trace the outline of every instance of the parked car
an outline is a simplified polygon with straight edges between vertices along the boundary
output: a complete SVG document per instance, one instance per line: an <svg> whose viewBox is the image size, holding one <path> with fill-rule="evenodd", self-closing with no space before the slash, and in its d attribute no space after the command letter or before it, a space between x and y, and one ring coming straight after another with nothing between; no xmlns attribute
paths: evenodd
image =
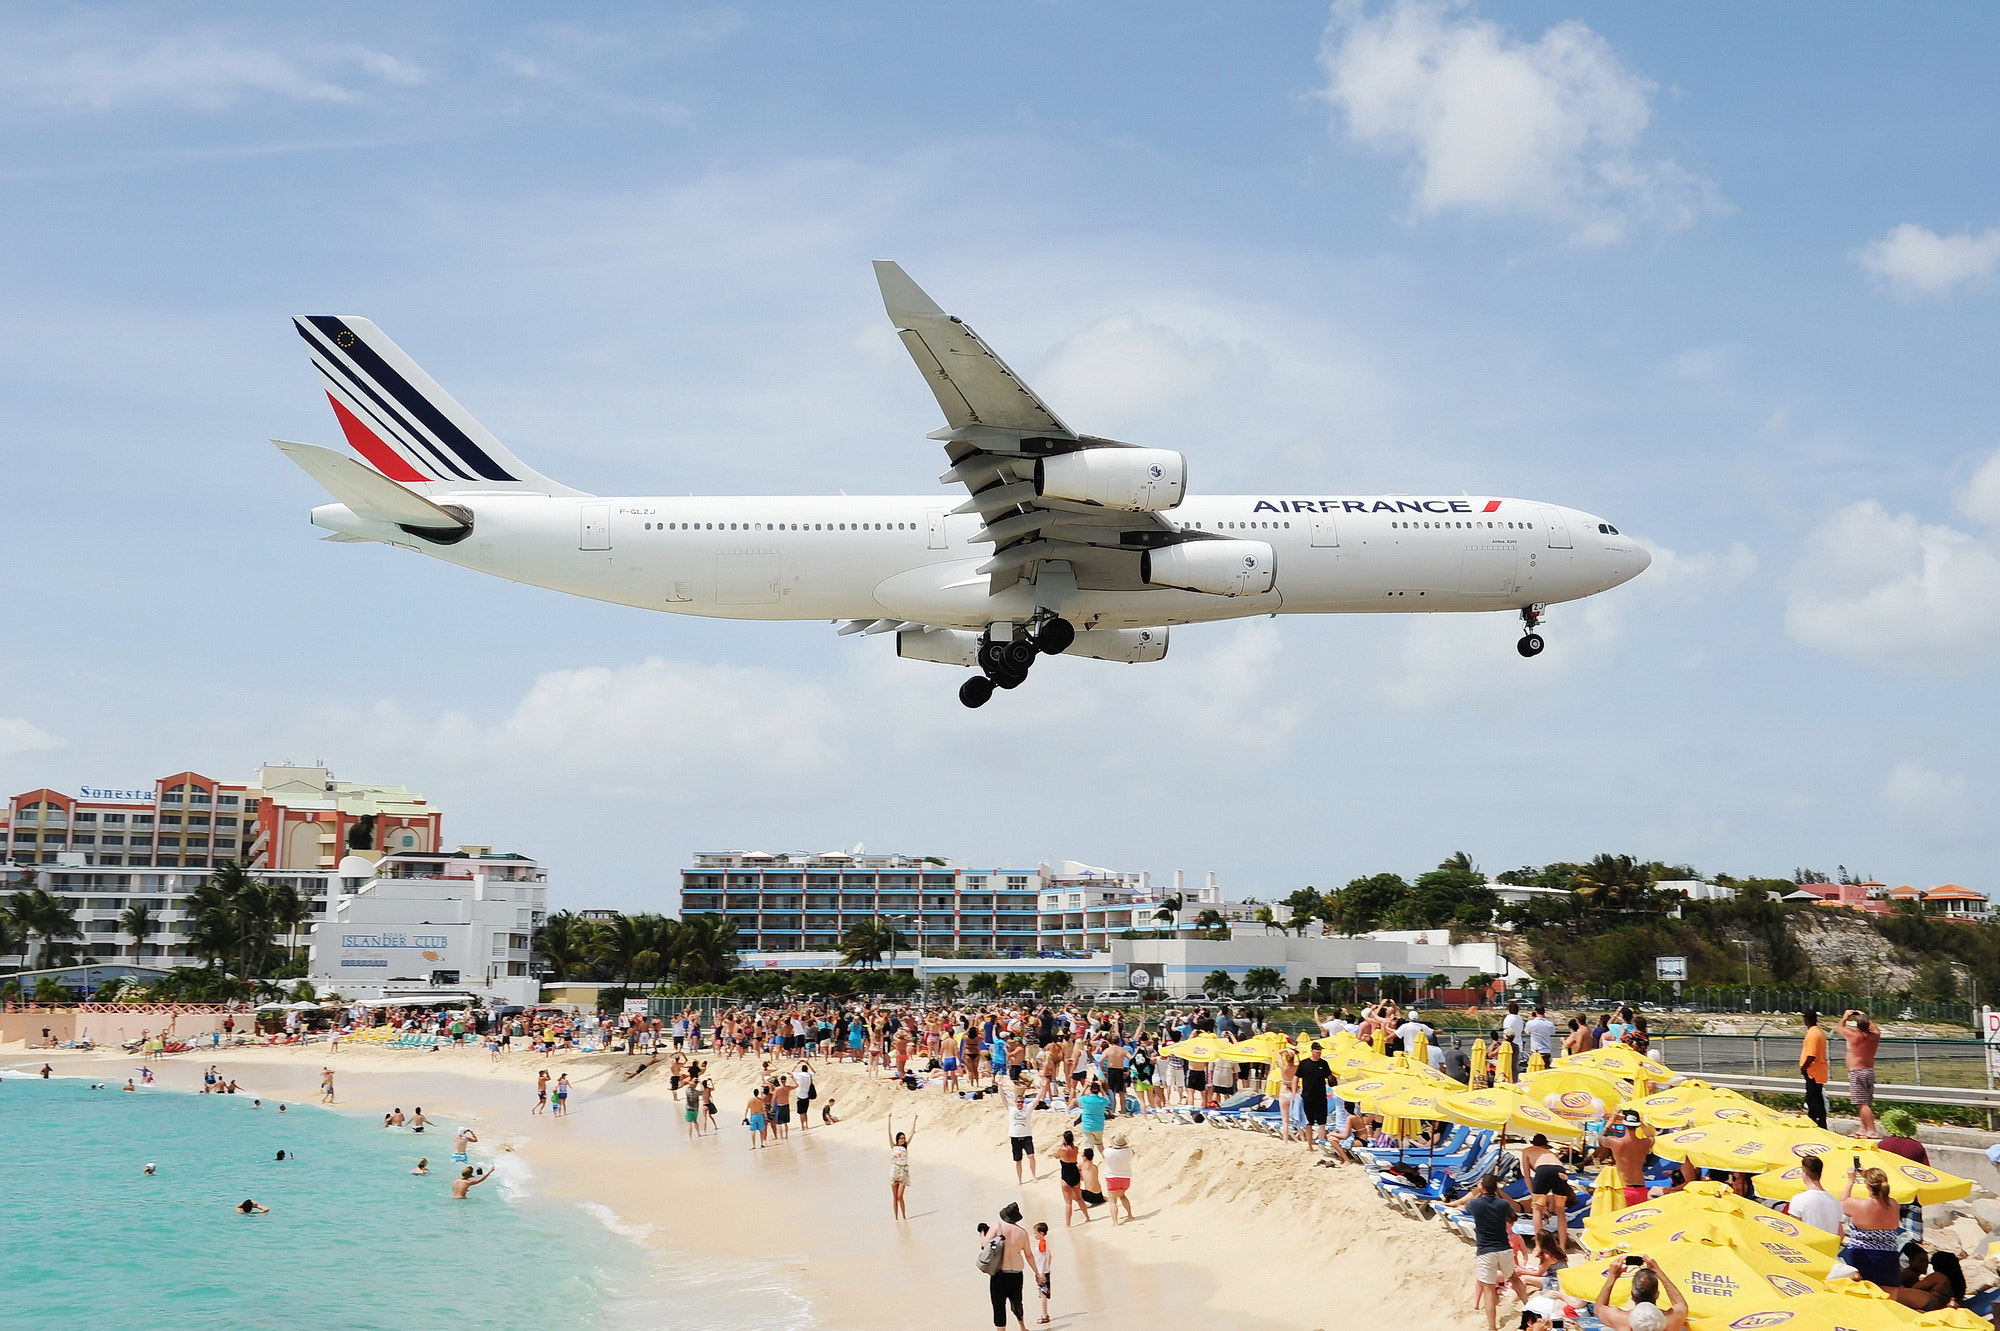
<svg viewBox="0 0 2000 1331"><path fill-rule="evenodd" d="M1107 989L1096 992L1089 1001L1096 1006L1127 1006L1138 1005L1143 1002L1143 995L1138 989Z"/></svg>

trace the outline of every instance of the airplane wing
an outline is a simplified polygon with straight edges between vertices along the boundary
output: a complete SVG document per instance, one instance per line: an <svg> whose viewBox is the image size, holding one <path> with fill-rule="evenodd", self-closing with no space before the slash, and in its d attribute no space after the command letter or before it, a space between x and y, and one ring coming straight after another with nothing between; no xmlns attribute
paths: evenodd
<svg viewBox="0 0 2000 1331"><path fill-rule="evenodd" d="M1183 482L1179 455L1075 433L960 319L945 312L896 263L876 260L874 267L888 314L946 417L947 427L928 436L944 442L951 467L940 478L940 484L964 484L971 497L954 513L978 513L984 525L971 541L995 546L994 556L979 567L995 592L1031 576L1042 561L1068 561L1082 590L1136 590L1144 587L1139 563L1145 550L1182 539L1180 528L1160 512L1109 506L1084 486L1071 485L1066 493L1086 495L1081 500L1050 493L1043 471L1051 459L1098 450L1134 450L1164 464L1171 495L1162 494L1161 509L1178 504ZM1064 465L1077 476L1092 469L1072 463Z"/></svg>

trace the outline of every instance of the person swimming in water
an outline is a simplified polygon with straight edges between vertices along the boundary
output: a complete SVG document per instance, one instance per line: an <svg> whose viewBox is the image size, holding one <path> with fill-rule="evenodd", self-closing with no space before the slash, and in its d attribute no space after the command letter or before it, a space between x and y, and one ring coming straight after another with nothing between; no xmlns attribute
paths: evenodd
<svg viewBox="0 0 2000 1331"><path fill-rule="evenodd" d="M263 1214L268 1213L270 1208L257 1203L252 1199L246 1199L234 1208L238 1213L247 1215L252 1214Z"/></svg>
<svg viewBox="0 0 2000 1331"><path fill-rule="evenodd" d="M414 1175L428 1175L430 1172L428 1168L428 1158L420 1158L416 1166L411 1172Z"/></svg>
<svg viewBox="0 0 2000 1331"><path fill-rule="evenodd" d="M467 1199L471 1188L494 1177L491 1171L475 1171L471 1166L463 1168L458 1179L454 1181L452 1187L454 1199Z"/></svg>

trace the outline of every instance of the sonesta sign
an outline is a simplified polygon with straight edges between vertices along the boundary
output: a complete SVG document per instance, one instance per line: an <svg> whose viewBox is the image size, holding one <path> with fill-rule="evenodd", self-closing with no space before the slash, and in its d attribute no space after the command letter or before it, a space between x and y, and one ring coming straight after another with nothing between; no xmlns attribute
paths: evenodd
<svg viewBox="0 0 2000 1331"><path fill-rule="evenodd" d="M1252 512L1268 511L1286 513L1372 513L1493 514L1501 508L1502 500L1486 500L1481 507L1473 507L1482 502L1468 499L1382 499L1366 500L1294 499L1285 500L1258 500Z"/></svg>
<svg viewBox="0 0 2000 1331"><path fill-rule="evenodd" d="M157 795L153 789L118 789L81 786L78 789L81 798L88 800L104 800L108 801L154 803Z"/></svg>

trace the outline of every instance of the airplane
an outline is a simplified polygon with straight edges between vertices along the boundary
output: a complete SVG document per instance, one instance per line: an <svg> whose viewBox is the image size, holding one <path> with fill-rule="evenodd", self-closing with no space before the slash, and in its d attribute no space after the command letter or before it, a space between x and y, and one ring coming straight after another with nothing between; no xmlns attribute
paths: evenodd
<svg viewBox="0 0 2000 1331"><path fill-rule="evenodd" d="M840 634L892 635L900 657L974 669L958 696L971 709L1022 683L1040 656L1061 654L1129 664L1163 660L1171 626L1280 614L1518 612L1521 656L1539 656L1546 608L1616 588L1649 567L1650 553L1606 520L1566 505L1504 497L1269 493L1210 497L1191 492L1184 454L1075 432L962 320L945 312L893 261L873 265L888 316L944 414L942 486L963 487L963 503L927 496L612 497L589 494L545 477L518 459L367 318L303 315L293 321L353 454L293 441L271 441L339 501L313 508L310 520L340 542L381 542L525 584L649 610L736 620L834 620Z"/></svg>

